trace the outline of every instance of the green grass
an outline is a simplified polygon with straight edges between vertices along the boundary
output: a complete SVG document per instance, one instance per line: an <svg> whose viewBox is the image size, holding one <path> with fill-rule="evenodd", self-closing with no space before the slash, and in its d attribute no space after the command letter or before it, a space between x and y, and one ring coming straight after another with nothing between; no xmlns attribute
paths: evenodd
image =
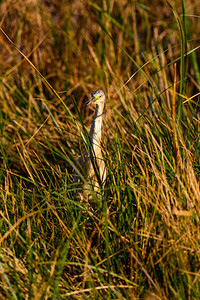
<svg viewBox="0 0 200 300"><path fill-rule="evenodd" d="M155 293L154 299L200 299L200 289L200 238L199 225L200 207L199 102L198 98L199 88L199 19L197 15L198 0L192 3L172 1L161 2L137 1L62 1L30 1L1 2L0 65L0 244L0 299L148 299L148 293ZM93 192L93 202L79 201L75 196L72 175L74 163L88 143L87 130L91 123L94 111L83 105L93 90L102 88L106 94L106 114L104 122L102 147L108 176L100 199Z"/></svg>

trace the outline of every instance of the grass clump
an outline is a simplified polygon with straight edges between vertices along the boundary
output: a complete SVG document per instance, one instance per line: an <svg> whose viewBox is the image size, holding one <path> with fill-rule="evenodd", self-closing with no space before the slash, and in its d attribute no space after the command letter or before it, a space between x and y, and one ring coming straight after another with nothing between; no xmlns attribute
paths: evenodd
<svg viewBox="0 0 200 300"><path fill-rule="evenodd" d="M148 299L148 292L156 299L200 299L199 267L199 217L200 213L199 162L199 77L198 60L199 54L198 25L199 19L195 17L198 1L189 4L184 0L179 7L175 1L158 2L100 1L22 1L1 2L0 62L0 133L1 137L0 186L0 299ZM86 137L85 128L91 123L93 112L82 106L92 91L100 88L104 90L107 100L102 147L107 169L107 180L100 199L94 195L93 205L85 201L79 202L74 194L75 187L72 181L73 163L83 150Z"/></svg>

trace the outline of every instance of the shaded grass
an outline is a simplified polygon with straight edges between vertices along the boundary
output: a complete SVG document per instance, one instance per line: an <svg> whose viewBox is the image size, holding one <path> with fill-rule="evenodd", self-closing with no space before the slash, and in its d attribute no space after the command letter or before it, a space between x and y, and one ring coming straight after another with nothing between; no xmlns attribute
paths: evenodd
<svg viewBox="0 0 200 300"><path fill-rule="evenodd" d="M186 16L180 17L181 7L175 7L176 2L171 2L171 11L167 3L161 9L158 1L151 6L148 2L134 4L124 1L121 5L117 2L100 2L59 1L49 5L48 1L36 2L31 7L31 16L28 0L22 7L20 0L10 6L4 2L0 4L4 13L1 26L17 47L13 45L1 34L1 80L0 95L1 101L0 128L1 132L0 207L1 218L0 223L0 298L5 299L63 299L140 299L148 291L155 291L160 299L199 299L199 201L200 197L199 180L199 121L197 113L198 98L189 99L199 91L198 68L195 58L199 56L196 20ZM91 123L92 111L86 111L82 104L91 92L101 87L107 94L106 117L104 123L104 139L102 144L108 175L101 199L94 196L93 204L77 201L71 176L74 162L89 141L84 127ZM188 7L188 14L194 14L196 2ZM188 48L188 64L186 64L186 43ZM188 5L183 1L183 15ZM19 55L17 48L24 53L24 58ZM34 68L27 61L27 56L33 64ZM190 32L189 43L186 36Z"/></svg>

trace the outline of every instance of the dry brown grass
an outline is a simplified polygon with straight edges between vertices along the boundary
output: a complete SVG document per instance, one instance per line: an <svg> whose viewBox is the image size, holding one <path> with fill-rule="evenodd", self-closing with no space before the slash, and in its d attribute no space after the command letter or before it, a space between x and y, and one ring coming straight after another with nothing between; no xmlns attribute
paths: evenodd
<svg viewBox="0 0 200 300"><path fill-rule="evenodd" d="M6 35L0 32L0 135L1 140L0 213L0 299L139 299L155 292L159 299L199 299L199 270L200 266L199 237L200 194L199 183L199 140L198 97L200 78L198 69L199 47L199 18L194 16L198 10L198 1L186 1L187 16L184 22L182 5L171 1L172 9L167 2L155 1L93 1L42 1L17 0L0 2L0 25ZM108 174L107 183L102 193L102 202L95 198L93 209L87 202L78 203L74 197L74 187L71 180L73 162L84 148L85 130L90 124L92 112L82 106L90 93L97 88L103 89L107 96L106 117L104 124L103 150ZM187 33L185 56L181 52L184 42L180 37L177 20ZM181 61L186 70L180 70Z"/></svg>

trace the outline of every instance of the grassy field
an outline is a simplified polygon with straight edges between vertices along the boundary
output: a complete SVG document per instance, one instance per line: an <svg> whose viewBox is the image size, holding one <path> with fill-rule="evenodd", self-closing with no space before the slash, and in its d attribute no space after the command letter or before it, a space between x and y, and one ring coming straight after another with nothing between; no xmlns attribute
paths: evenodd
<svg viewBox="0 0 200 300"><path fill-rule="evenodd" d="M200 76L198 62L200 58L199 30L200 26L199 1L173 1L85 0L53 0L13 0L0 2L0 210L0 299L200 299L200 182L200 109L199 104ZM92 204L87 201L79 201L75 195L72 174L74 163L86 146L88 139L87 133L94 115L94 109L83 105L95 89L102 89L106 95L106 114L104 119L102 148L107 170L107 179L100 198L93 193Z"/></svg>

